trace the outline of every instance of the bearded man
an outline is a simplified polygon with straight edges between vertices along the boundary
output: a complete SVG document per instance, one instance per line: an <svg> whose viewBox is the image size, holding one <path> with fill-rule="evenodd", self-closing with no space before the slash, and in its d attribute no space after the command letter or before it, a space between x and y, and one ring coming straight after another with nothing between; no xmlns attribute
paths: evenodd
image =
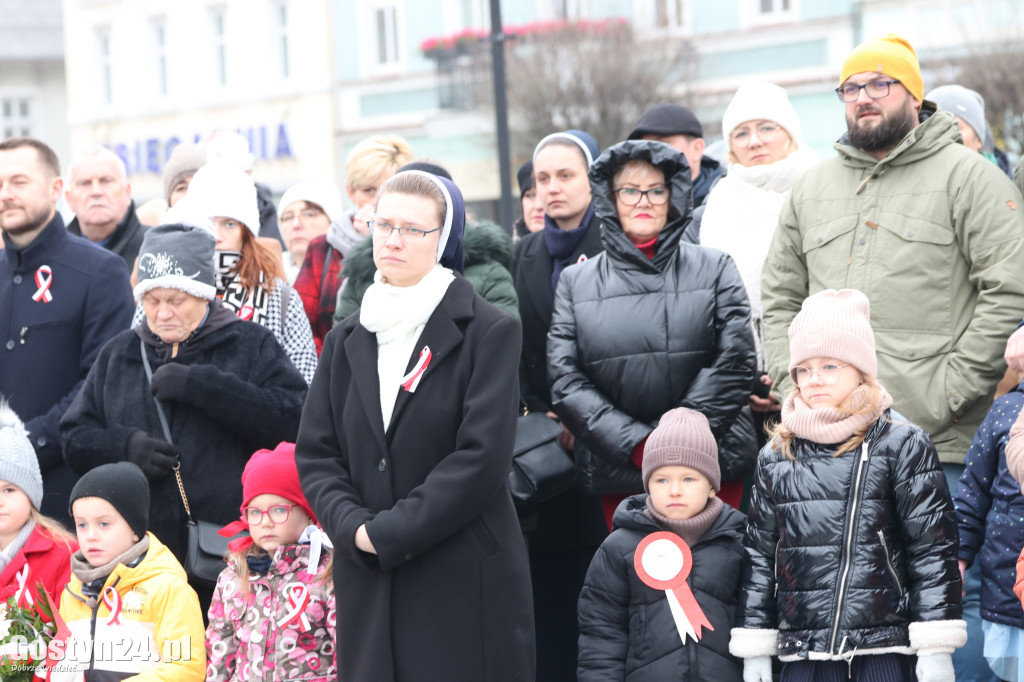
<svg viewBox="0 0 1024 682"><path fill-rule="evenodd" d="M127 266L118 256L86 240L68 233L60 214L55 209L63 185L58 158L49 145L32 138L15 137L0 141L0 225L4 246L0 255L0 392L23 420L43 474L44 495L41 510L45 515L68 519L68 497L77 478L63 460L58 431L59 421L78 392L101 347L118 332L128 328L134 308Z"/></svg>
<svg viewBox="0 0 1024 682"><path fill-rule="evenodd" d="M788 328L806 296L824 289L856 288L869 296L878 357L878 378L894 399L894 410L929 432L954 492L967 450L992 401L994 389L1005 370L1002 352L1024 309L1024 221L1019 190L993 163L963 145L955 116L923 98L924 88L916 53L907 41L892 34L857 46L843 63L837 94L844 104L848 131L835 147L838 153L798 179L783 208L762 274L769 370L781 398L793 387L788 378ZM969 628L968 655L985 664L980 652L980 629ZM959 680L966 649L954 655ZM973 590L969 571L965 617ZM795 405L783 405L783 419Z"/></svg>

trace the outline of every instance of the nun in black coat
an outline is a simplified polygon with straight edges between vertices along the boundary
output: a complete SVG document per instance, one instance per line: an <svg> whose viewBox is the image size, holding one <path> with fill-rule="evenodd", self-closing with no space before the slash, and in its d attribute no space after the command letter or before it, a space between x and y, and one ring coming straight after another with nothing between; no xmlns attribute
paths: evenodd
<svg viewBox="0 0 1024 682"><path fill-rule="evenodd" d="M379 270L360 310L328 334L304 410L295 454L304 492L336 548L333 579L336 589L339 680L480 682L533 679L535 665L532 604L526 554L507 483L515 432L518 401L517 369L521 345L520 322L486 302L459 273L465 213L461 194L453 182L415 170L396 174L380 191L374 235L374 257ZM410 306L410 295L423 321L395 356L388 319L409 319L388 307ZM436 243L426 274L406 287L418 238L421 247ZM433 209L444 199L440 232L432 209L413 216L407 210L433 198ZM400 235L386 230L411 226L428 232ZM390 367L388 357L401 357L401 367ZM402 247L389 252L392 241Z"/></svg>

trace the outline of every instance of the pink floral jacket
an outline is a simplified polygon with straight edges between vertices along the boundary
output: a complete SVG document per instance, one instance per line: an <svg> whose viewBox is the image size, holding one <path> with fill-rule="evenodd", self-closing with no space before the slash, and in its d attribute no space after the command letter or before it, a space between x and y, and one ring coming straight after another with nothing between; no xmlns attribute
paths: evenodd
<svg viewBox="0 0 1024 682"><path fill-rule="evenodd" d="M206 640L208 657L207 682L291 682L297 680L313 682L334 682L337 678L335 647L336 617L335 597L332 582L322 583L315 577L329 561L330 551L324 549L318 569L311 574L307 571L310 548L308 544L282 546L276 552L267 575L250 574L250 594L241 593L239 577L230 565L219 576L210 609Z"/></svg>

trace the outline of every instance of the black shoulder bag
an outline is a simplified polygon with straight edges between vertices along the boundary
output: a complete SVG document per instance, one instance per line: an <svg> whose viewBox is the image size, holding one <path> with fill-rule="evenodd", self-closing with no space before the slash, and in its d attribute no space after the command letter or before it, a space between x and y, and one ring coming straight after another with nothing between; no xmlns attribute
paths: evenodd
<svg viewBox="0 0 1024 682"><path fill-rule="evenodd" d="M183 566L192 584L212 589L216 586L218 577L226 565L225 557L228 551L229 538L221 537L218 524L193 519L180 472L180 456L179 461L173 469L185 511L188 517L187 528L187 551ZM173 444L167 420L160 402L154 397L155 404L165 439L168 443ZM147 355L144 341L140 341L142 358L147 378L150 382L153 373Z"/></svg>
<svg viewBox="0 0 1024 682"><path fill-rule="evenodd" d="M518 417L513 456L509 477L509 488L517 510L521 514L531 511L544 502L573 487L576 476L576 466L557 440L563 428L557 421L543 414L527 412Z"/></svg>

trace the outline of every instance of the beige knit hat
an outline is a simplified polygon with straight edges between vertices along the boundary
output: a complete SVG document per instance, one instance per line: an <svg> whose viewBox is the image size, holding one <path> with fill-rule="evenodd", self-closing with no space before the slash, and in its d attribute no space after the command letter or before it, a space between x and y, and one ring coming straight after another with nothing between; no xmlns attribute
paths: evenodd
<svg viewBox="0 0 1024 682"><path fill-rule="evenodd" d="M721 472L718 460L718 447L706 417L700 412L687 408L676 408L663 415L658 426L649 436L645 444L642 465L642 474L645 491L649 492L648 482L654 471L663 466L685 466L695 469L707 477L716 493L721 487Z"/></svg>
<svg viewBox="0 0 1024 682"><path fill-rule="evenodd" d="M870 306L868 298L861 292L853 289L833 290L822 290L804 300L800 313L794 319L789 328L790 350L790 370L811 358L829 358L849 363L868 376L877 377L877 361L874 336L870 323Z"/></svg>

